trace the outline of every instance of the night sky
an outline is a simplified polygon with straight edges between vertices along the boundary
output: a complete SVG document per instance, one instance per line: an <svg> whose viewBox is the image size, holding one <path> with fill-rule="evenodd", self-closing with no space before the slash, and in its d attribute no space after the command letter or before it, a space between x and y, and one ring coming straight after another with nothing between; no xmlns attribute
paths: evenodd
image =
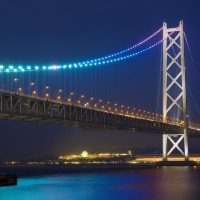
<svg viewBox="0 0 200 200"><path fill-rule="evenodd" d="M180 19L184 21L184 29L192 54L196 69L194 67L188 50L185 44L185 53L187 81L193 95L193 100L188 91L188 110L189 120L196 123L200 123L200 114L193 101L200 107L200 97L199 93L200 81L196 73L200 74L199 55L200 37L200 8L197 0L184 1L180 0L155 0L151 1L147 0L140 1L132 0L105 0L99 1L89 0L85 1L77 0L0 0L0 65L56 65L93 59L117 52L132 46L144 39L162 27L164 20L170 28L178 27ZM1 88L13 91L18 87L22 87L24 93L29 94L35 89L39 96L43 96L45 86L49 85L52 99L57 97L59 88L63 90L61 96L63 101L69 98L69 94L73 92L72 100L76 102L83 93L85 97L81 103L86 103L90 98L94 98L94 103L98 103L101 98L104 106L109 101L125 107L129 107L162 114L161 100L162 94L159 89L160 84L161 54L162 46L159 45L153 49L129 60L103 66L61 70L46 72L28 72L13 74L0 74ZM97 149L116 149L120 148L162 146L162 135L146 133L134 133L119 131L84 131L80 128L57 125L0 120L0 161L19 160L30 158L36 158L46 155L55 154L60 155L72 153L80 153L84 150ZM200 140L190 138L189 145L200 148ZM147 42L147 47L162 39L162 32L151 41ZM18 85L13 82L14 78L19 79ZM31 81L35 83L33 88L29 87Z"/></svg>

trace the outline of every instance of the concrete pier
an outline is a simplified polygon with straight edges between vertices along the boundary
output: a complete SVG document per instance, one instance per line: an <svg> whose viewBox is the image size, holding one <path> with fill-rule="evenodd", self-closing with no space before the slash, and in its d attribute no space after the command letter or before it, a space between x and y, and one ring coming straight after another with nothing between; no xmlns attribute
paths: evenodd
<svg viewBox="0 0 200 200"><path fill-rule="evenodd" d="M197 166L197 162L193 161L158 161L157 163L156 161L156 166Z"/></svg>

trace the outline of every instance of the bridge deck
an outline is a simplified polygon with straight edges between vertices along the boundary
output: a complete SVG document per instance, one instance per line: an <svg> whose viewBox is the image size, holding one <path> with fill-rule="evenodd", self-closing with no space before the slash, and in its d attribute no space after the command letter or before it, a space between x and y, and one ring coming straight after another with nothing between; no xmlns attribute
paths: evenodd
<svg viewBox="0 0 200 200"><path fill-rule="evenodd" d="M147 119L139 118L129 115L123 115L118 113L110 112L103 110L94 109L89 107L84 107L79 105L67 104L62 102L40 98L35 98L32 96L24 95L20 95L15 93L5 92L0 92L0 118L3 119L15 120L24 121L46 123L59 124L73 126L77 126L81 127L85 130L125 130L135 132L148 132L164 134L164 133L173 134L179 134L183 133L183 127L176 125L164 123L159 121L155 121ZM200 131L193 129L189 129L189 136L194 137L200 137Z"/></svg>

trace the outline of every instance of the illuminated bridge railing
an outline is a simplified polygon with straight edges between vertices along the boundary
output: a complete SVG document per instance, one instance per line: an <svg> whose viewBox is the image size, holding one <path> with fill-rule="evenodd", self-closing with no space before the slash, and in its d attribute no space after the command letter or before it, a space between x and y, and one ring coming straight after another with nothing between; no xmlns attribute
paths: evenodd
<svg viewBox="0 0 200 200"><path fill-rule="evenodd" d="M20 95L13 93L2 91L0 94L0 118L5 119L25 121L34 122L49 123L58 124L81 127L85 130L125 130L135 132L140 132L165 133L178 134L183 132L183 127L176 125L164 123L159 121L155 121L147 119L138 118L133 116L125 115L119 113L109 112L104 110L100 110L87 107L59 102L60 101L49 100L42 98L36 98L32 96L24 95ZM198 130L193 131L193 136L199 133Z"/></svg>

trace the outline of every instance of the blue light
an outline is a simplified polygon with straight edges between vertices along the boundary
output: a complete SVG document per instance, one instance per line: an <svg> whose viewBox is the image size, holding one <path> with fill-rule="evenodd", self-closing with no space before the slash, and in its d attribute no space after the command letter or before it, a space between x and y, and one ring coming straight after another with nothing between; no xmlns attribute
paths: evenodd
<svg viewBox="0 0 200 200"><path fill-rule="evenodd" d="M74 68L85 66L86 68L89 64L89 66L98 65L96 64L101 65L106 63L110 63L118 61L129 58L142 53L156 46L161 43L169 37L166 37L166 38L159 41L151 46L147 48L132 54L127 55L122 57L117 57L113 59L110 59L117 55L121 54L130 50L149 40L149 38L146 39L136 45L124 50L117 53L113 54L100 58L82 62L78 63L63 65L64 66L59 66L55 65L47 67L45 66L38 66L32 67L36 70L44 69L48 68L49 70L52 69L54 70L62 68L64 69L68 67L69 68L76 67ZM0 70L2 72L4 71L9 72L10 70L17 71L13 66L8 66L8 67L4 69L3 68L5 67L2 65L0 65L0 69L3 69L3 70ZM21 70L21 71L25 71L22 65L17 68ZM31 66L27 66L26 70L27 69L31 70ZM169 35L169 36L175 32L174 30L174 32ZM153 36L158 33L156 32ZM157 32L160 32L161 28L160 30Z"/></svg>

